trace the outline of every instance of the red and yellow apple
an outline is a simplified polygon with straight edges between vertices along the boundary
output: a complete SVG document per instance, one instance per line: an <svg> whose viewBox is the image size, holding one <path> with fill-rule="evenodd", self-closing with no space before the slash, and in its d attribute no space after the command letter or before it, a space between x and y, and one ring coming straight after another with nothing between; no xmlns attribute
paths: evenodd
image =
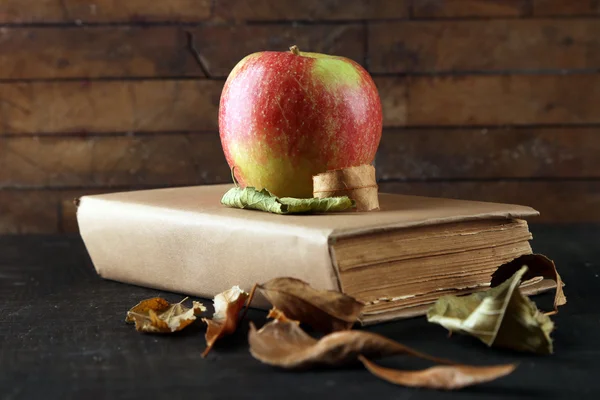
<svg viewBox="0 0 600 400"><path fill-rule="evenodd" d="M227 161L240 185L264 188L281 197L312 197L312 176L325 171L372 163L381 138L382 126L382 109L377 89L369 73L357 63L347 58L315 53L300 52L293 46L291 52L259 52L247 56L236 65L228 77L220 99L219 118L220 137Z"/></svg>

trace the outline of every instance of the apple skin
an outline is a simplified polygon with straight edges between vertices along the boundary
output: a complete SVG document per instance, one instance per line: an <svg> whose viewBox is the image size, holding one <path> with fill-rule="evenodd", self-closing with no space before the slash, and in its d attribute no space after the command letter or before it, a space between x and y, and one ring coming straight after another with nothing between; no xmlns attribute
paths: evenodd
<svg viewBox="0 0 600 400"><path fill-rule="evenodd" d="M228 163L240 185L267 189L279 197L312 197L312 176L325 171L372 163L381 139L382 125L382 110L378 91L369 73L357 63L346 58L315 53L298 52L295 48L292 52L259 52L247 56L236 65L228 77L221 95L219 111L219 127L222 146Z"/></svg>

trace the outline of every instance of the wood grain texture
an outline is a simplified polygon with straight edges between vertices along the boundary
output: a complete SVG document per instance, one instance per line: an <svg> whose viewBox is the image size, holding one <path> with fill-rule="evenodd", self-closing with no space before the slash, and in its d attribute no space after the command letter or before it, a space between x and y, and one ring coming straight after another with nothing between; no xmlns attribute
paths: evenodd
<svg viewBox="0 0 600 400"><path fill-rule="evenodd" d="M57 27L35 28L30 27L6 28L0 30L0 79L28 79L134 77L204 76L193 54L188 50L188 41L183 29L168 27Z"/></svg>
<svg viewBox="0 0 600 400"><path fill-rule="evenodd" d="M82 132L201 130L215 129L218 104L222 82L206 81L99 82L70 82L0 84L0 114L2 118L1 133ZM597 75L568 75L564 76L479 76L435 78L427 77L411 78L407 89L405 80L400 78L377 78L383 106L386 126L420 125L545 124L562 124L595 123L599 121ZM405 98L406 89L410 100L407 105ZM102 119L101 115L111 115L111 119Z"/></svg>
<svg viewBox="0 0 600 400"><path fill-rule="evenodd" d="M165 80L161 81L41 82L0 84L0 133L89 132L149 132L217 130L217 112L223 82L208 80ZM471 125L585 124L600 123L600 75L592 74L572 75L508 75L444 77L421 76L408 78L380 77L376 79L381 98L386 126Z"/></svg>
<svg viewBox="0 0 600 400"><path fill-rule="evenodd" d="M4 83L0 84L0 133L21 133L68 132L75 133L130 132L193 131L216 130L219 99L223 85L223 81L195 80L126 81L91 81L83 80L71 82L48 82Z"/></svg>
<svg viewBox="0 0 600 400"><path fill-rule="evenodd" d="M365 53L365 28L359 24L325 25L321 24L308 26L275 24L277 25L252 25L206 26L188 30L194 34L195 45L211 77L226 77L234 66L242 59L249 54L262 51L287 51L292 45L296 45L302 50L346 57L364 65Z"/></svg>
<svg viewBox="0 0 600 400"><path fill-rule="evenodd" d="M412 5L412 16L419 18L448 18L471 17L515 17L524 15L528 11L529 0L413 0Z"/></svg>
<svg viewBox="0 0 600 400"><path fill-rule="evenodd" d="M581 74L579 75L511 75L444 77L418 77L410 78L408 85L407 125L518 125L541 124L585 124L600 123L600 74Z"/></svg>
<svg viewBox="0 0 600 400"><path fill-rule="evenodd" d="M600 15L600 2L597 0L532 0L533 4L533 14L536 16L562 16L585 15Z"/></svg>
<svg viewBox="0 0 600 400"><path fill-rule="evenodd" d="M531 222L558 223L571 223L600 222L600 180L579 181L559 180L553 181L520 181L422 182L412 182L408 183L396 182L380 183L379 188L380 192L398 193L416 195L519 204L533 207L542 214Z"/></svg>
<svg viewBox="0 0 600 400"><path fill-rule="evenodd" d="M59 211L55 193L43 191L0 190L0 234L50 233L58 233Z"/></svg>
<svg viewBox="0 0 600 400"><path fill-rule="evenodd" d="M174 21L181 21L192 22L209 18L211 11L211 0L171 0L167 1L131 0L124 1L120 0L2 0L0 7L0 23L26 24L31 23L118 22Z"/></svg>
<svg viewBox="0 0 600 400"><path fill-rule="evenodd" d="M600 178L600 92L600 27L600 1L596 0L171 0L0 0L0 129L0 232L39 232L76 231L69 198L80 189L96 191L225 182L230 177L216 132L218 107L224 80L236 63L249 53L265 50L285 51L294 43L304 50L346 56L366 66L373 73L380 93L386 129L377 159L378 176L390 185L413 188L426 194L458 196L539 201L546 215L544 221L585 221L584 213L568 202L573 200L591 208L598 199L596 179ZM189 46L189 31L203 68ZM523 192L512 197L503 192L515 189ZM535 186L533 192L524 197L530 183ZM431 182L388 183L402 180Z"/></svg>
<svg viewBox="0 0 600 400"><path fill-rule="evenodd" d="M73 133L194 131L217 130L218 105L223 82L208 80L162 80L158 81L97 81L8 83L0 84L0 133L23 133L68 132ZM376 78L381 97L385 126L484 125L573 124L600 123L600 75L592 74L573 75L510 75L443 77L420 76L407 78L382 77Z"/></svg>
<svg viewBox="0 0 600 400"><path fill-rule="evenodd" d="M222 151L218 133L175 134L116 137L112 136L56 137L0 137L0 187L97 187L155 185L184 185L224 183L230 181L230 172Z"/></svg>
<svg viewBox="0 0 600 400"><path fill-rule="evenodd" d="M405 126L407 123L408 104L407 89L408 79L400 77L375 77L374 81L377 87L381 100L383 115L383 126Z"/></svg>
<svg viewBox="0 0 600 400"><path fill-rule="evenodd" d="M377 169L378 179L387 180L469 179L536 178L600 178L600 128L542 128L510 129L455 129L451 130L439 129L388 129L384 132L377 156Z"/></svg>
<svg viewBox="0 0 600 400"><path fill-rule="evenodd" d="M248 54L260 51L287 51L290 46L296 44L302 49L348 57L362 64L365 57L365 38L363 26L357 24L296 26L279 24L264 26L248 25L220 26L209 25L195 28L175 27L134 27L130 26L52 27L37 28L27 27L13 27L0 30L0 79L106 78L155 77L205 77L195 55L189 46L188 31L193 35L195 48L198 52L211 77L226 77L234 66Z"/></svg>
<svg viewBox="0 0 600 400"><path fill-rule="evenodd" d="M389 73L477 71L528 71L539 72L555 70L599 69L600 65L600 25L596 19L509 19L485 21L439 21L387 22L371 24L369 28L369 50L370 70L374 73Z"/></svg>
<svg viewBox="0 0 600 400"><path fill-rule="evenodd" d="M409 4L410 0L300 0L215 0L215 17L219 19L242 21L302 20L357 20L391 18L404 18L408 16Z"/></svg>

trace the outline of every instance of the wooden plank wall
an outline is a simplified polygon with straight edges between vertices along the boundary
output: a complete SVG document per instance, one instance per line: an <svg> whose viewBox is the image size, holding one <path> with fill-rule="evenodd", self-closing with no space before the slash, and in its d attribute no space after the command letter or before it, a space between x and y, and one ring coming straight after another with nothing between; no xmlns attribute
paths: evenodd
<svg viewBox="0 0 600 400"><path fill-rule="evenodd" d="M217 129L218 102L224 80L233 66L245 55L260 50L284 50L294 43L306 50L344 55L362 63L374 75L384 106L385 131L376 163L381 190L406 193L531 204L543 213L538 222L600 222L600 2L594 0L133 0L1 0L0 5L0 233L46 233L75 231L73 198L88 193L182 185L229 182L229 171L221 152Z"/></svg>

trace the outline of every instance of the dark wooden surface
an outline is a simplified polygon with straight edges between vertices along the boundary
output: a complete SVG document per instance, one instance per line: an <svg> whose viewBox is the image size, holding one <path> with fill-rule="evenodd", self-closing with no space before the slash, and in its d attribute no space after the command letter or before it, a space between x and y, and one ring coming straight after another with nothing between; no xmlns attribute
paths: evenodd
<svg viewBox="0 0 600 400"><path fill-rule="evenodd" d="M555 260L566 283L567 304L554 319L556 323L554 355L546 357L489 349L474 339L457 335L448 339L444 329L427 323L424 318L416 318L369 328L427 352L466 363L479 364L518 362L520 367L511 375L498 381L458 392L440 392L397 387L378 380L362 369L312 371L299 373L281 371L261 364L250 356L246 346L246 325L235 335L219 344L207 360L199 356L204 347L204 326L199 323L174 336L141 335L123 321L127 309L141 299L161 294L171 301L179 301L183 296L102 280L96 276L82 243L77 236L0 236L0 399L140 398L263 399L302 398L355 399L462 398L598 398L600 394L600 310L600 247L600 225L580 225L576 226L534 226L534 250L546 254ZM427 365L397 356L382 363L389 366L413 368ZM265 321L265 313L252 310L249 317L258 325ZM550 306L553 296L546 294L534 298L540 306Z"/></svg>

